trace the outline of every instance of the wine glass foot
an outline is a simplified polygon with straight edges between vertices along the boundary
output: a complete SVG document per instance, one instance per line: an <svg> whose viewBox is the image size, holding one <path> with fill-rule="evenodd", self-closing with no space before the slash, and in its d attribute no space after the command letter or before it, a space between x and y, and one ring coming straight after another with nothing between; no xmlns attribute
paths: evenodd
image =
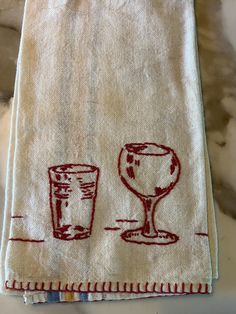
<svg viewBox="0 0 236 314"><path fill-rule="evenodd" d="M179 237L175 234L162 230L158 230L158 232L157 236L151 237L147 237L142 234L142 228L138 228L138 229L131 230L127 230L121 234L121 237L124 241L138 244L153 245L167 245L172 244L178 241Z"/></svg>

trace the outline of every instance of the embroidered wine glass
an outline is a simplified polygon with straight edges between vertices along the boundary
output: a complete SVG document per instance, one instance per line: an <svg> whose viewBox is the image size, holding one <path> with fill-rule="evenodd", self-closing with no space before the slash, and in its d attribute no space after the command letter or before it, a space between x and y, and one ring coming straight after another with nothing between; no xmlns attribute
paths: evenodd
<svg viewBox="0 0 236 314"><path fill-rule="evenodd" d="M127 230L121 234L121 238L126 241L141 244L145 244L149 245L153 244L160 245L165 245L174 243L179 239L176 234L160 229L159 228L155 221L155 213L157 206L162 198L166 197L173 189L179 180L181 168L180 162L174 150L166 146L153 143L131 143L125 145L121 151L119 157L118 165L119 175L124 185L142 201L144 212L144 222L141 227L131 230Z"/></svg>

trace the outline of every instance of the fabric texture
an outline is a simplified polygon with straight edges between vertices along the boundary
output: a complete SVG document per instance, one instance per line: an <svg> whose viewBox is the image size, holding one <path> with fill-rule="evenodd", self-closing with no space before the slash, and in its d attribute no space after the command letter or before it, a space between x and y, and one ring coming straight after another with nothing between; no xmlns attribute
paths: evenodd
<svg viewBox="0 0 236 314"><path fill-rule="evenodd" d="M1 293L24 295L25 303L111 300L186 294L206 294L212 292L212 280L218 277L217 262L217 240L210 172L205 136L195 31L194 4L193 0L118 0L72 0L26 0L12 117L12 121L8 163L6 197L1 253Z"/></svg>

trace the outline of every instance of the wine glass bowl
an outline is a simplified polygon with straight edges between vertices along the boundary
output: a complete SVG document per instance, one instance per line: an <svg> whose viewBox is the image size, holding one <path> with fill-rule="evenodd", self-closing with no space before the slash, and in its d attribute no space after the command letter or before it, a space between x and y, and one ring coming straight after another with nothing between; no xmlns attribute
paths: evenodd
<svg viewBox="0 0 236 314"><path fill-rule="evenodd" d="M172 148L162 145L154 143L131 143L125 145L122 149L119 156L118 165L119 176L124 185L142 201L144 208L144 223L142 227L134 230L128 230L121 234L121 238L129 242L133 242L141 244L157 244L161 245L174 243L179 239L175 234L162 230L157 230L155 223L155 209L160 200L164 197L168 195L175 186L179 180L181 169L180 161Z"/></svg>

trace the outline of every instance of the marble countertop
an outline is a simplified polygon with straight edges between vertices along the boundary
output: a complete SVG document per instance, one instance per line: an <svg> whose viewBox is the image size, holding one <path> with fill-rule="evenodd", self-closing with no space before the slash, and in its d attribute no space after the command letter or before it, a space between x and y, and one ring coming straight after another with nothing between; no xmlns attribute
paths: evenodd
<svg viewBox="0 0 236 314"><path fill-rule="evenodd" d="M204 295L179 297L166 297L141 300L61 304L48 304L29 306L24 305L22 298L0 295L0 314L7 314L16 312L20 314L35 313L72 313L88 314L125 313L179 314L190 313L195 314L199 313L230 314L236 313L236 252L234 240L236 236L236 210L236 170L235 166L236 154L236 43L234 37L236 22L231 22L236 17L236 0L223 0L223 6L220 0L197 0L196 5L202 80L209 151L213 176L214 192L217 204L216 211L219 241L219 279L214 282L214 293L208 296ZM6 138L8 134L9 109L5 103L7 98L12 95L13 90L15 62L19 40L19 31L21 23L22 11L24 0L0 0L0 79L5 81L4 88L0 89L0 200L3 194L4 184L3 180L6 155Z"/></svg>

